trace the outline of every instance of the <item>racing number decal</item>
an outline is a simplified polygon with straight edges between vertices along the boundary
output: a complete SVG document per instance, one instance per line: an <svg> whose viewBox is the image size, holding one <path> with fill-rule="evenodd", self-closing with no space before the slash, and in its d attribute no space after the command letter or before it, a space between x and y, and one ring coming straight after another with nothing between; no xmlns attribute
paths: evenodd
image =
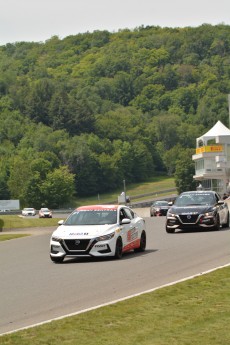
<svg viewBox="0 0 230 345"><path fill-rule="evenodd" d="M135 228L130 229L127 233L127 242L131 242L135 240L137 237L138 239L138 232L137 228L133 227Z"/></svg>
<svg viewBox="0 0 230 345"><path fill-rule="evenodd" d="M127 235L127 243L123 248L123 252L131 250L137 248L139 248L140 244L140 239L138 237L138 228L134 227L132 229L128 230Z"/></svg>

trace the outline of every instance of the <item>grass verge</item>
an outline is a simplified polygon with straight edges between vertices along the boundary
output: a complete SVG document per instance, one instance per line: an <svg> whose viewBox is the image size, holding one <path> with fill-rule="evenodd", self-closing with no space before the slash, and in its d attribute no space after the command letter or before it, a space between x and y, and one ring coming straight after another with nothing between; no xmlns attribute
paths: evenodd
<svg viewBox="0 0 230 345"><path fill-rule="evenodd" d="M226 267L193 279L121 302L84 313L11 334L2 336L0 340L1 345L41 345L45 344L66 345L131 345L135 344L142 345L229 345L230 301L230 268Z"/></svg>
<svg viewBox="0 0 230 345"><path fill-rule="evenodd" d="M4 241L14 239L23 237L27 236L31 236L28 234L1 234L0 237L0 241Z"/></svg>
<svg viewBox="0 0 230 345"><path fill-rule="evenodd" d="M40 227L55 226L58 224L59 218L45 218L43 219L30 217L30 218L18 216L19 215L1 215L0 218L0 231L3 229L27 228L32 227Z"/></svg>

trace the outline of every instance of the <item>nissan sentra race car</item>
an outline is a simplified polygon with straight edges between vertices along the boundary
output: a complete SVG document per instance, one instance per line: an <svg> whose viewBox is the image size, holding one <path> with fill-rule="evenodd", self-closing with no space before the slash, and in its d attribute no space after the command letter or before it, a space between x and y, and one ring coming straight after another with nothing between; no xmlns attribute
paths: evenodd
<svg viewBox="0 0 230 345"><path fill-rule="evenodd" d="M187 191L180 194L177 198L174 204L172 204L167 213L166 220L166 233L174 233L178 229L185 231L188 230L220 230L220 227L225 228L229 227L230 221L230 217L229 213L228 204L224 202L221 198L219 194L214 191L209 190L205 191Z"/></svg>
<svg viewBox="0 0 230 345"><path fill-rule="evenodd" d="M50 209L46 208L41 208L39 211L38 216L39 214L39 218L52 218L52 211Z"/></svg>
<svg viewBox="0 0 230 345"><path fill-rule="evenodd" d="M73 211L65 221L59 221L59 227L53 233L50 240L50 257L53 262L62 262L65 257L103 257L108 256L120 259L123 253L132 250L139 252L144 251L146 247L146 233L145 220L137 215L131 208L123 205L92 205L80 207Z"/></svg>

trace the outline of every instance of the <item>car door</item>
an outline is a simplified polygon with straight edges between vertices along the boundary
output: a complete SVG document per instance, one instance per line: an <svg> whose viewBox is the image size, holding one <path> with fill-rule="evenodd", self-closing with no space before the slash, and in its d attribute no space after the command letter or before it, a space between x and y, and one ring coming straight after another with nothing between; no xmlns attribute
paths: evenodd
<svg viewBox="0 0 230 345"><path fill-rule="evenodd" d="M227 204L223 201L223 204L221 204L217 207L219 207L219 214L220 220L220 224L226 224L228 219L228 208Z"/></svg>
<svg viewBox="0 0 230 345"><path fill-rule="evenodd" d="M130 223L128 224L122 224L122 231L123 237L122 235L123 244L123 248L126 250L132 249L132 246L133 248L135 243L138 239L139 235L138 228L136 225L136 219L132 213L129 209L124 207L124 208L121 209L122 218L123 217L130 220Z"/></svg>
<svg viewBox="0 0 230 345"><path fill-rule="evenodd" d="M217 204L218 212L219 214L220 224L225 224L227 221L228 211L228 207L226 203L225 203L223 199L222 201L220 197L217 193L215 196Z"/></svg>
<svg viewBox="0 0 230 345"><path fill-rule="evenodd" d="M127 234L131 227L131 223L127 224L122 223L123 219L128 218L128 217L124 209L125 208L120 208L119 215L119 221L121 232L120 230L120 235L122 238L123 248L126 247L127 243Z"/></svg>

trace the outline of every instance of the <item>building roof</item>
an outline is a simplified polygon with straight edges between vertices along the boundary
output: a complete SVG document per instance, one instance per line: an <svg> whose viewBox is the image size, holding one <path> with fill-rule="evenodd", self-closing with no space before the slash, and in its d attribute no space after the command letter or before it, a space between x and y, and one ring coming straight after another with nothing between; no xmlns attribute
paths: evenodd
<svg viewBox="0 0 230 345"><path fill-rule="evenodd" d="M210 130L203 135L201 137L197 138L197 143L201 141L202 140L203 142L207 142L207 140L218 137L227 136L229 136L230 138L230 129L229 129L220 121L218 121Z"/></svg>

